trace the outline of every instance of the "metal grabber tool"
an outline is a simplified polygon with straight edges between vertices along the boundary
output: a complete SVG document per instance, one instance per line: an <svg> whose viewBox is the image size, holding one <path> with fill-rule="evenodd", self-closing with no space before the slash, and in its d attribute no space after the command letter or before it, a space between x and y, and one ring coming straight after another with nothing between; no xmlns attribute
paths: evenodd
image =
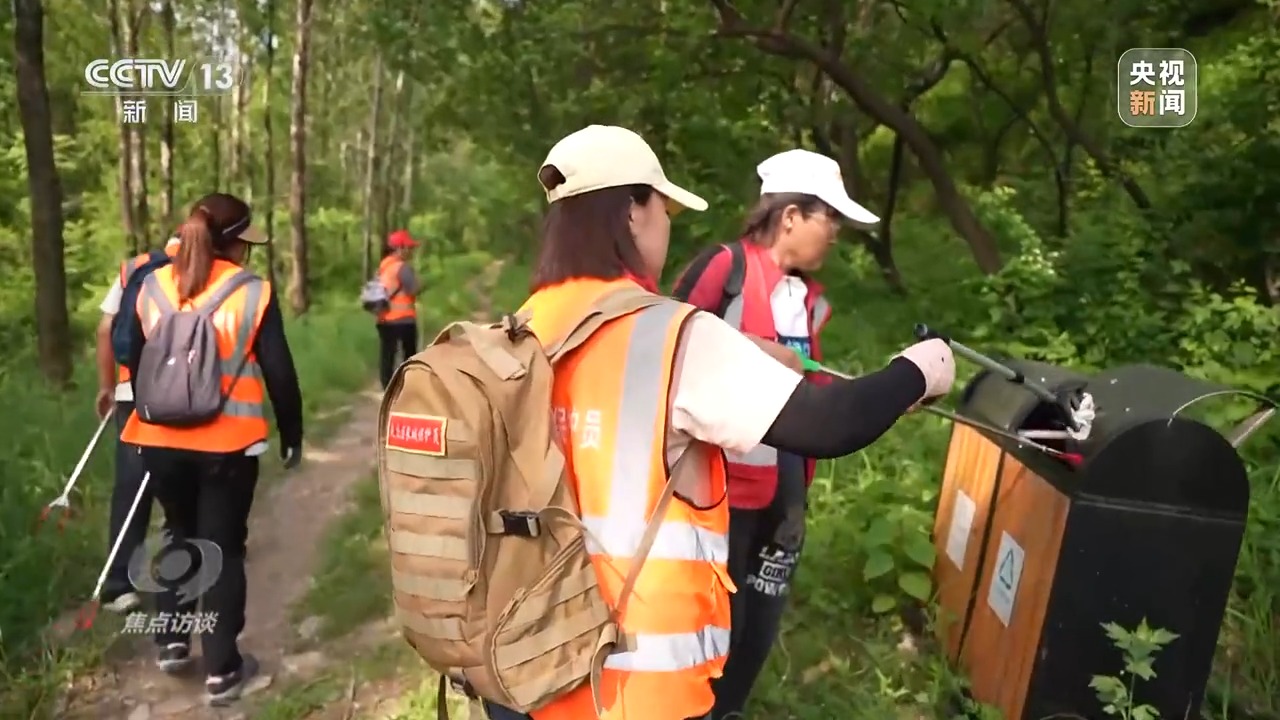
<svg viewBox="0 0 1280 720"><path fill-rule="evenodd" d="M915 325L914 333L917 340L940 339L947 343L954 353L1013 383L1020 385L1044 402L1060 409L1065 430L1027 430L1020 436L1024 438L1086 440L1090 433L1096 410L1092 396L1085 392L1056 394L1045 387L1025 377L1023 373L1007 366L920 323Z"/></svg>
<svg viewBox="0 0 1280 720"><path fill-rule="evenodd" d="M60 495L44 507L38 519L36 526L37 531L44 524L55 509L62 511L55 526L60 533L65 527L66 521L71 512L70 501L70 494L82 473L105 429L113 417L113 413L109 410L103 417L70 476Z"/></svg>
<svg viewBox="0 0 1280 720"><path fill-rule="evenodd" d="M76 624L77 628L83 630L91 628L99 610L101 594L110 568L119 552L125 535L131 524L140 503L145 495L152 474L147 470L140 483L139 487L118 533L114 540L110 551L98 578L97 582L89 603L82 607L77 615Z"/></svg>
<svg viewBox="0 0 1280 720"><path fill-rule="evenodd" d="M1064 461L1073 467L1079 466L1083 461L1083 456L1077 453L1064 452L1029 439L1023 436L935 406L928 403L920 405L921 410L950 421L1001 437ZM851 375L835 370L802 355L802 365L807 372L819 372L846 380L855 379Z"/></svg>

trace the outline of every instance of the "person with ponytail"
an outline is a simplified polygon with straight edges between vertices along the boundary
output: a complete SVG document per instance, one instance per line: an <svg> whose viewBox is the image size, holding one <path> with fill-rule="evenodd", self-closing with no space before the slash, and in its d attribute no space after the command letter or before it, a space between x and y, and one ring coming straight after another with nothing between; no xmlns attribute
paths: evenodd
<svg viewBox="0 0 1280 720"><path fill-rule="evenodd" d="M301 393L277 298L271 284L245 269L251 248L266 241L252 224L249 206L235 196L216 192L197 201L180 231L180 247L172 263L148 275L135 307L121 309L132 314L132 339L128 366L137 403L120 438L138 448L153 492L164 511L169 547L184 548L201 563L209 563L209 545L220 550L221 566L201 567L195 578L171 588L142 588L157 593L156 610L178 619L199 609L216 621L201 634L207 698L211 705L225 705L239 697L259 666L253 656L239 652L237 640L244 627L247 592L244 560L250 511L259 474L259 459L268 449L269 430L263 401L270 399L280 440L280 455L287 470L300 463L303 434ZM164 381L139 371L147 341L174 343L172 336L157 330L176 326L174 314L204 313L216 329L217 359L221 370L221 402L214 418L194 424L155 422L139 388ZM154 636L158 646L157 666L165 672L178 672L192 663L190 630L176 623Z"/></svg>

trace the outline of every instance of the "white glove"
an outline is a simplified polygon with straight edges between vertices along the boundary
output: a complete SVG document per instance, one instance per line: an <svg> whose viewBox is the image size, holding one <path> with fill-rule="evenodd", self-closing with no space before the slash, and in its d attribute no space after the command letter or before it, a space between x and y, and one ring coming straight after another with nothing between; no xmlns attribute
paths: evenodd
<svg viewBox="0 0 1280 720"><path fill-rule="evenodd" d="M922 400L946 395L951 391L955 378L955 364L951 349L945 341L936 338L917 343L905 349L895 357L905 358L917 366L925 378L926 388Z"/></svg>

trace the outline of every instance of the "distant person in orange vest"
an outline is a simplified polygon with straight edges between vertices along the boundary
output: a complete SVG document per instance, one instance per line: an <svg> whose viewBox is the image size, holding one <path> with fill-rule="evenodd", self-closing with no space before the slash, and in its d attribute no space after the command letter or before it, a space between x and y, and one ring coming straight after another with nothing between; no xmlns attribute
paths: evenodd
<svg viewBox="0 0 1280 720"><path fill-rule="evenodd" d="M238 698L259 665L252 655L239 653L237 639L244 626L247 593L244 560L249 515L259 474L259 457L267 451L269 434L265 404L270 397L281 442L280 455L287 470L301 460L303 433L301 394L277 298L271 285L244 267L251 247L267 242L252 224L249 206L234 196L218 193L199 199L181 231L181 245L173 264L156 270L146 280L133 312L131 355L127 363L136 405L122 432L123 441L139 446L156 496L164 511L170 547L186 549L197 569L193 578L155 587L157 610L176 620L154 637L159 646L158 667L173 673L192 663L191 638L194 629L201 634L208 703L223 706ZM198 629L178 620L192 617L198 601L204 625ZM149 573L164 575L164 563Z"/></svg>
<svg viewBox="0 0 1280 720"><path fill-rule="evenodd" d="M123 534L120 547L109 569L102 593L103 607L111 611L123 614L137 610L142 600L128 577L128 563L144 541L151 516L152 493L146 490L128 527L124 527L124 522L138 492L145 470L136 447L119 440L116 445L114 478L109 519L108 549ZM112 344L113 322L118 313L126 285L135 272L143 269L152 259L152 253L145 253L123 262L100 307L102 314L96 333L96 359L98 386L95 406L99 419L113 411L118 436L133 409L133 397L128 370L117 361ZM176 255L180 240L176 236L169 239L162 251L170 257Z"/></svg>
<svg viewBox="0 0 1280 720"><path fill-rule="evenodd" d="M418 244L406 230L397 230L390 234L385 253L378 270L378 278L386 289L388 301L386 308L377 313L377 329L379 337L379 365L382 388L386 389L397 366L397 350L402 361L416 353L418 348L418 333L416 309L416 299L422 288L418 276L408 261Z"/></svg>
<svg viewBox="0 0 1280 720"><path fill-rule="evenodd" d="M954 364L948 344L937 339L909 346L879 370L856 379L816 385L782 362L796 356L778 343L758 344L716 316L669 298L605 324L556 365L552 400L592 561L603 597L613 606L674 466L690 452L695 474L675 490L635 584L635 592L618 620L624 641L607 656L599 683L604 720L676 720L705 717L715 704L711 681L721 676L729 650L733 583L728 576L729 522L725 449L744 453L761 443L805 457L830 458L854 453L874 441L920 401L948 393L954 380ZM549 201L530 297L521 310L530 312L530 328L545 345L559 340L584 309L610 291L643 289L656 294L670 239L670 213L681 208L706 210L706 201L668 180L655 153L639 135L620 127L593 125L567 136L552 148L537 175ZM598 717L590 685L582 684L530 714L534 720L576 720ZM486 702L491 720L519 720L528 716Z"/></svg>

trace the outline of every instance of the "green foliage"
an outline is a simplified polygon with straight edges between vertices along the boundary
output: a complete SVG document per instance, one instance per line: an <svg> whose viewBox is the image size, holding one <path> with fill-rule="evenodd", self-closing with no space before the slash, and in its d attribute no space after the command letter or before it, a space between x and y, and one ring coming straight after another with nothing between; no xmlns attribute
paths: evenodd
<svg viewBox="0 0 1280 720"><path fill-rule="evenodd" d="M1115 647L1122 652L1123 668L1117 676L1094 675L1089 686L1094 689L1106 715L1126 720L1157 720L1161 715L1155 707L1140 702L1136 691L1138 680L1148 681L1157 676L1154 668L1155 656L1162 648L1178 638L1177 634L1158 628L1150 628L1144 618L1132 632L1114 623L1106 623L1102 626Z"/></svg>

